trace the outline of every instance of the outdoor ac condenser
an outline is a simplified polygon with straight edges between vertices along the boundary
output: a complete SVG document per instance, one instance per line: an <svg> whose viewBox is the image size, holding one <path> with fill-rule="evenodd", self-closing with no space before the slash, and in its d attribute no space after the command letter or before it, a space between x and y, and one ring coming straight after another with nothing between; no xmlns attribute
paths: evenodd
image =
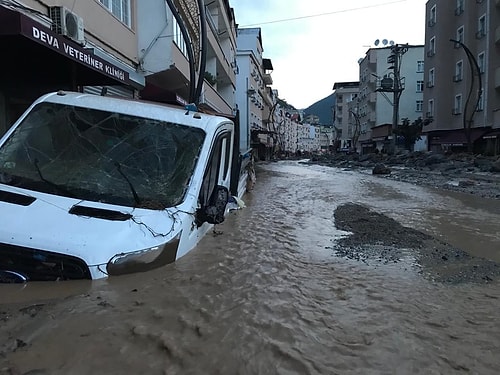
<svg viewBox="0 0 500 375"><path fill-rule="evenodd" d="M75 41L80 44L84 44L84 28L83 19L79 16L68 9L64 7L60 6L50 7L49 13L51 18L53 22L52 26L52 30L59 34L64 35Z"/></svg>

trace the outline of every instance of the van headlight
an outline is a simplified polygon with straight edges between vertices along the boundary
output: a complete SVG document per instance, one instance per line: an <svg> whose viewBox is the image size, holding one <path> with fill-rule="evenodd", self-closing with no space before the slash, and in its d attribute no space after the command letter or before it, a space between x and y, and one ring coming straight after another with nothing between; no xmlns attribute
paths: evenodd
<svg viewBox="0 0 500 375"><path fill-rule="evenodd" d="M135 251L115 255L107 264L106 268L108 275L113 275L113 276L146 271L174 262L176 257L181 234L180 232L179 234L168 242L161 245Z"/></svg>

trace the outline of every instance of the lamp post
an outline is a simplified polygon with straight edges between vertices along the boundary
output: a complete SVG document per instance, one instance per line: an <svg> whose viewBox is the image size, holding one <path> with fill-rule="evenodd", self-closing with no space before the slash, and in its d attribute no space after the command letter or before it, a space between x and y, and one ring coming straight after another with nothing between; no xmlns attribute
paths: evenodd
<svg viewBox="0 0 500 375"><path fill-rule="evenodd" d="M482 89L481 70L477 61L475 57L467 46L462 42L458 40L450 39L450 41L461 46L464 50L469 61L470 66L471 70L471 83L469 92L464 106L463 115L463 125L467 142L467 149L470 154L473 150L471 136L471 129L474 117L479 105L481 99L482 93ZM477 99L475 105L474 105L469 119L467 119L467 112L468 108L472 95L475 82L475 72L478 77L478 90Z"/></svg>

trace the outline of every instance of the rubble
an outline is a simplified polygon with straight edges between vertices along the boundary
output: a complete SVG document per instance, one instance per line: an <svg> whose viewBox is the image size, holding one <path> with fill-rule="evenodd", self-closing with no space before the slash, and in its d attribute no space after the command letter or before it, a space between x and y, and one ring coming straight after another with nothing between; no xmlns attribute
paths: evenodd
<svg viewBox="0 0 500 375"><path fill-rule="evenodd" d="M358 170L362 172L379 175L383 178L387 178L421 185L473 194L485 198L500 199L500 156L493 156L473 155L464 153L456 154L448 154L429 152L400 152L393 155L375 153L363 155L342 153L313 155L307 163L324 165L337 168Z"/></svg>

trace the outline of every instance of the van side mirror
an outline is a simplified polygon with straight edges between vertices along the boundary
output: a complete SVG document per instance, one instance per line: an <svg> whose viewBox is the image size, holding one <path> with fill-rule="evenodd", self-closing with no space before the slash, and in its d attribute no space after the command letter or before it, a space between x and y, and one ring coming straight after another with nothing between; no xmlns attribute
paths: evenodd
<svg viewBox="0 0 500 375"><path fill-rule="evenodd" d="M225 186L217 185L214 189L207 205L201 208L197 211L196 218L196 223L199 227L205 222L212 224L219 224L223 222L225 218L224 213L225 215L226 206L229 200L229 191Z"/></svg>

